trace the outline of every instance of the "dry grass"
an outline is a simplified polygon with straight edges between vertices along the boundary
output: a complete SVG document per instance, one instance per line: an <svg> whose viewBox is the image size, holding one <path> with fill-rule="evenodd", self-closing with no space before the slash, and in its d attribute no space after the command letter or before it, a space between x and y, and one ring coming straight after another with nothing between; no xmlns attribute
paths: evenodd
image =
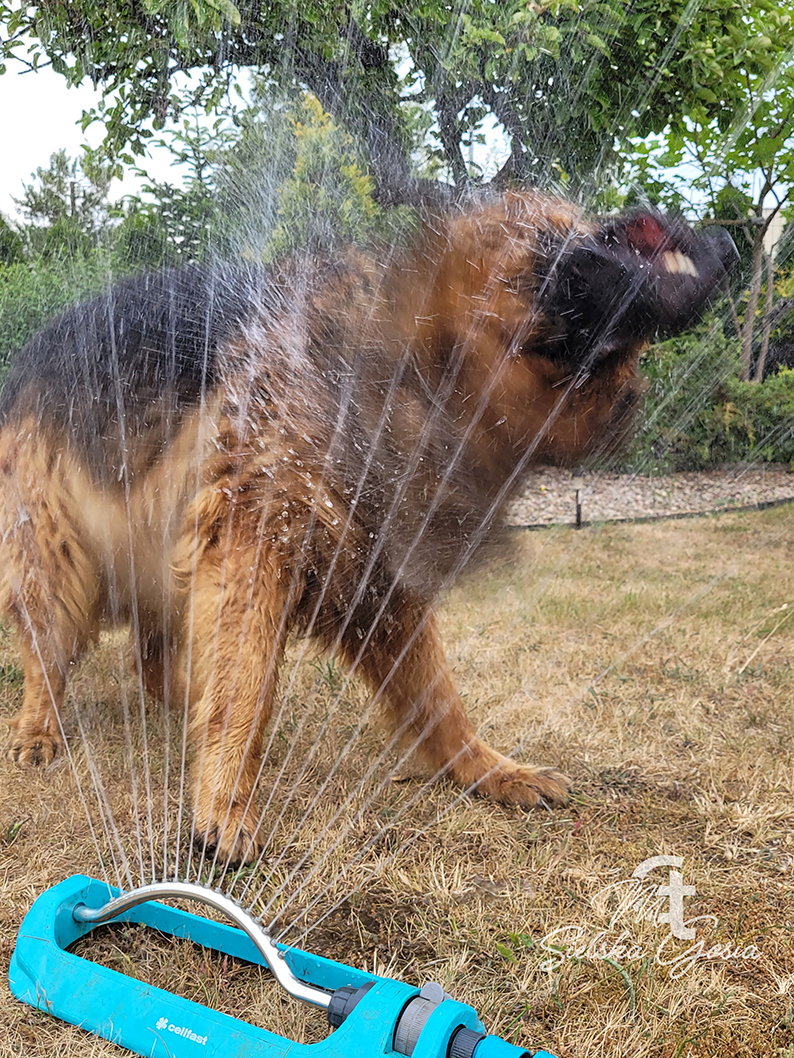
<svg viewBox="0 0 794 1058"><path fill-rule="evenodd" d="M442 615L446 643L470 712L496 747L561 767L576 781L570 810L527 814L464 798L442 783L424 789L420 776L390 782L397 755L389 753L360 791L359 780L384 743L377 726L367 724L313 808L312 801L363 715L364 696L357 684L345 690L338 712L333 707L344 676L324 663L305 661L290 686L262 792L263 803L283 763L285 773L266 818L275 827L269 850L273 878L240 876L235 887L286 884L270 909L291 940L332 958L416 982L433 979L476 1008L490 1030L531 1049L542 1045L563 1058L685 1058L689 1056L794 1056L794 668L794 509L690 521L518 535L514 559L458 586ZM98 873L107 842L95 847L68 763L38 773L0 763L0 963L7 968L19 923L37 893L73 872ZM296 1038L315 1039L322 1030L316 1015L283 998L258 971L124 927L105 930L90 948L90 957ZM137 712L135 685L122 673L119 639L110 637L74 678L70 718L77 773L86 791L92 787L74 716L78 707L137 881L137 819L145 832L142 860L150 864L146 796L132 797L129 759L141 761L140 724L123 722L124 695ZM685 901L686 916L713 915L717 924L699 926L698 941L759 949L759 959L701 959L677 977L653 959L669 927L627 915L608 926L615 905L605 892L649 856L682 856L684 881L698 890ZM16 1003L4 985L0 994L0 1055L85 1057L119 1055L118 1049ZM587 940L603 929L613 941L624 929L641 954L595 959L569 956L550 969L542 938L565 927ZM163 720L150 705L147 716L152 773L152 843L160 863L163 810ZM11 637L0 638L0 713L10 717L19 704L19 679ZM327 716L330 722L317 755L301 769ZM171 724L172 799L179 731ZM693 946L671 937L664 949L674 956Z"/></svg>

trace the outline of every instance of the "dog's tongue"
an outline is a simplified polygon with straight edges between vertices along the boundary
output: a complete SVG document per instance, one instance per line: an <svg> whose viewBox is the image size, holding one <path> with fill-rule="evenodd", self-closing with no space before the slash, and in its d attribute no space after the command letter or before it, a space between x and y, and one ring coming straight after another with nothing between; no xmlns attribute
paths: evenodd
<svg viewBox="0 0 794 1058"><path fill-rule="evenodd" d="M625 233L629 246L644 257L655 257L664 252L675 248L675 244L658 219L649 214L642 214L628 220L625 225Z"/></svg>

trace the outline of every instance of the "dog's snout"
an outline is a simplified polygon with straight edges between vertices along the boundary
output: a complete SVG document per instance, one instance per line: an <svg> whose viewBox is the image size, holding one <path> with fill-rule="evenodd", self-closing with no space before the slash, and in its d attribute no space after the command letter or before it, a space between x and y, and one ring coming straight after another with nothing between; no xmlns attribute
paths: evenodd
<svg viewBox="0 0 794 1058"><path fill-rule="evenodd" d="M710 243L713 251L715 252L726 272L731 271L739 259L739 253L734 241L729 233L725 228L716 225L705 228L704 235Z"/></svg>

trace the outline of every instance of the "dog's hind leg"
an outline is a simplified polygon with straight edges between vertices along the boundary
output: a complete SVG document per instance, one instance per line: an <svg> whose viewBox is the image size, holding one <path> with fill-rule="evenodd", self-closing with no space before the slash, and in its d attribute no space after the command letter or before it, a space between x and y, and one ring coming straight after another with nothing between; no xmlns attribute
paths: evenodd
<svg viewBox="0 0 794 1058"><path fill-rule="evenodd" d="M142 621L138 637L131 635L131 668L135 676L139 675L146 693L156 700L170 707L182 708L184 704L185 689L183 675L180 669L178 648L176 635L160 626L166 622L159 623Z"/></svg>
<svg viewBox="0 0 794 1058"><path fill-rule="evenodd" d="M16 718L10 722L12 737L8 752L9 759L24 764L48 764L63 750L63 743L58 718L64 695L66 664L32 629L19 633L24 675L24 695L22 708Z"/></svg>
<svg viewBox="0 0 794 1058"><path fill-rule="evenodd" d="M96 634L99 582L96 562L85 545L68 488L68 472L58 454L49 449L45 437L32 442L33 432L7 430L0 437L0 606L11 618L18 631L24 671L24 693L21 711L12 723L13 733L8 755L13 760L30 764L49 763L63 747L59 721L67 673Z"/></svg>
<svg viewBox="0 0 794 1058"><path fill-rule="evenodd" d="M234 511L218 490L208 490L197 499L198 517L191 512L176 568L185 582L187 596L185 622L188 629L185 664L190 680L190 735L193 748L194 843L216 853L219 863L248 863L259 855L253 794L260 765L262 734L271 714L277 674L288 627L293 591L293 578L252 512Z"/></svg>
<svg viewBox="0 0 794 1058"><path fill-rule="evenodd" d="M462 705L430 611L414 600L404 597L392 605L386 619L382 617L357 665L370 684L378 700L382 700L403 745L413 747L435 774L446 775L462 787L505 803L531 807L539 804L558 805L565 804L569 781L553 768L520 764L494 751L474 731ZM360 651L360 639L350 634L343 649L352 662Z"/></svg>

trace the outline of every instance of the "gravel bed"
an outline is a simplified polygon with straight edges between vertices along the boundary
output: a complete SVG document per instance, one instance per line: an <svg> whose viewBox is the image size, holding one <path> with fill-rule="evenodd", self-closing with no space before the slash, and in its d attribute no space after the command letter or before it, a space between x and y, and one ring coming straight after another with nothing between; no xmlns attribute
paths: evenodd
<svg viewBox="0 0 794 1058"><path fill-rule="evenodd" d="M583 485L581 492L582 519L589 522L642 517L655 517L728 510L770 501L794 500L794 475L787 466L757 464L750 466L733 466L718 470L651 476L593 472L578 475ZM516 526L574 523L575 518L575 479L571 471L554 468L540 468L529 473L524 480L521 492L508 508L507 523Z"/></svg>

